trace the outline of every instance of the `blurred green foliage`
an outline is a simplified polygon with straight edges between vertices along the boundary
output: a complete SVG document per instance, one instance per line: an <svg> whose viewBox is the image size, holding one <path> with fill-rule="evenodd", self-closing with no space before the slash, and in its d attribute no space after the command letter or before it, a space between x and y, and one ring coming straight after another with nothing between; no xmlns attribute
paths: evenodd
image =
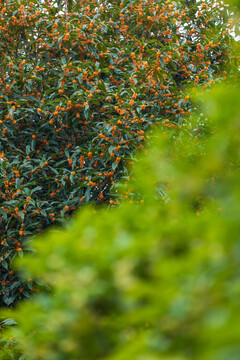
<svg viewBox="0 0 240 360"><path fill-rule="evenodd" d="M69 360L124 360L128 359L141 360L188 360L238 360L240 353L240 242L240 145L240 108L239 104L240 88L219 87L203 96L195 95L201 114L197 114L184 127L171 129L159 129L152 138L152 144L147 154L143 154L135 168L135 178L125 191L140 195L140 204L127 200L115 209L96 209L86 205L62 232L56 228L32 242L37 254L26 256L17 262L17 267L23 272L23 276L30 281L32 277L39 276L47 286L29 301L24 301L14 310L8 309L1 313L2 317L15 320L19 325L10 327L5 333L8 343L1 353L1 359L18 358L24 352L22 359Z"/></svg>

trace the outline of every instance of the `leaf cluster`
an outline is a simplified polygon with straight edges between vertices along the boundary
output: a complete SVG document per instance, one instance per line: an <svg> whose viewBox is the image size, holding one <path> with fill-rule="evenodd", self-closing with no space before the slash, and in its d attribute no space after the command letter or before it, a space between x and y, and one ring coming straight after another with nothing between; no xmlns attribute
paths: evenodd
<svg viewBox="0 0 240 360"><path fill-rule="evenodd" d="M39 288L31 282L23 283L11 268L11 260L29 250L23 239L44 231L50 226L62 223L67 216L74 216L75 210L85 203L108 204L112 207L117 204L117 195L114 186L120 178L128 181L131 170L133 152L143 147L148 136L146 132L161 122L167 128L179 128L192 109L191 94L185 92L189 86L210 88L215 78L226 77L229 72L223 67L228 64L236 67L236 56L231 56L231 45L234 41L231 35L229 26L223 18L223 6L214 2L200 3L189 3L169 1L100 1L72 1L67 9L62 1L25 1L8 0L0 2L0 153L1 160L0 171L0 306L10 306Z"/></svg>
<svg viewBox="0 0 240 360"><path fill-rule="evenodd" d="M203 111L208 120L200 123L198 115L180 133L168 128L163 135L162 127L154 133L152 143L147 155L142 154L141 159L134 168L135 180L129 185L133 190L142 194L143 201L139 204L123 201L119 207L99 209L85 207L80 210L74 220L67 224L64 230L55 229L32 241L38 256L25 256L16 263L26 278L38 276L50 287L52 292L42 291L29 301L22 302L14 311L5 311L2 316L15 319L17 323L5 336L14 337L16 352L24 354L26 360L79 359L89 359L120 360L129 358L154 360L158 359L205 360L215 359L230 360L237 359L239 354L239 271L240 155L239 144L240 126L239 89L225 85L202 97ZM166 183L167 198L163 199L156 189ZM11 351L5 350L2 358L7 359Z"/></svg>

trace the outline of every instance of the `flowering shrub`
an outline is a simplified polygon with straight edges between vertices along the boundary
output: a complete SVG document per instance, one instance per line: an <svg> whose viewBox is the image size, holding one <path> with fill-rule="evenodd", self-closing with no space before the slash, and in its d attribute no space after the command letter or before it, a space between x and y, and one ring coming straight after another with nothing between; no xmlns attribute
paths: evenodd
<svg viewBox="0 0 240 360"><path fill-rule="evenodd" d="M114 209L96 209L89 206L81 209L76 218L61 231L55 229L32 241L38 256L24 256L18 263L26 279L38 275L49 287L29 300L21 302L14 311L6 310L1 314L7 324L12 322L11 317L18 323L5 336L9 339L2 351L2 359L18 358L23 352L26 360L83 359L125 360L130 358L138 360L173 359L189 360L218 359L224 360L238 359L240 351L239 276L240 193L239 186L240 150L239 146L240 124L239 89L225 86L201 99L203 113L208 119L205 123L197 117L181 129L159 130L147 155L142 156L135 170L135 182L131 182L132 189L142 194L142 204L131 203L127 200ZM155 191L167 183L166 200Z"/></svg>
<svg viewBox="0 0 240 360"><path fill-rule="evenodd" d="M0 152L1 156L0 177L0 306L10 306L37 289L30 281L22 283L11 268L11 261L17 255L21 256L27 249L23 242L25 238L43 231L53 224L62 222L65 217L72 214L82 204L91 202L116 204L116 194L112 187L120 178L128 181L131 164L131 155L133 151L142 147L147 137L146 132L156 123L163 122L167 128L179 127L191 109L190 94L184 92L188 86L209 87L216 77L225 77L227 73L222 66L236 61L230 55L230 45L234 41L229 33L230 25L223 20L224 6L213 1L195 4L190 2L188 8L184 2L143 0L123 1L112 0L99 2L95 0L70 1L66 4L59 1L26 1L6 0L0 2Z"/></svg>

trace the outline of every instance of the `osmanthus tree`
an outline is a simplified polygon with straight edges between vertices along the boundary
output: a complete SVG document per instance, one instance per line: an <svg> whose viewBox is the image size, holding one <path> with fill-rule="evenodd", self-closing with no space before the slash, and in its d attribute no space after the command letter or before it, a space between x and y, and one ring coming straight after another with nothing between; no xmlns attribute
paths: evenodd
<svg viewBox="0 0 240 360"><path fill-rule="evenodd" d="M132 152L142 147L147 137L146 131L160 121L168 127L179 127L191 110L191 100L185 91L188 86L210 86L215 78L226 77L225 65L235 61L231 53L231 44L234 40L230 34L230 25L224 19L224 5L215 1L199 2L188 2L137 0L120 2L115 0L103 1L88 0L64 2L50 1L0 0L0 147L1 157L0 174L0 306L11 305L36 289L31 280L23 284L11 269L11 261L17 254L21 257L25 249L24 238L43 231L49 226L61 221L82 204L90 202L116 204L116 196L112 186L120 179L129 179Z"/></svg>
<svg viewBox="0 0 240 360"><path fill-rule="evenodd" d="M240 150L239 146L240 126L240 108L239 104L240 88L225 85L200 97L203 104L202 112L208 120L203 121L197 117L180 129L166 129L162 126L152 137L152 145L134 168L134 181L129 185L145 199L141 204L126 201L114 209L104 208L95 212L92 206L82 208L74 220L67 223L65 229L52 230L34 239L33 244L37 256L27 255L15 262L26 278L38 276L50 287L51 291L42 291L28 301L21 301L15 309L2 309L0 316L5 319L0 344L0 359L29 360L123 360L127 359L202 360L238 360L240 351L239 243L240 225L239 219L240 207ZM155 188L166 182L172 184L168 191L171 201L160 201Z"/></svg>

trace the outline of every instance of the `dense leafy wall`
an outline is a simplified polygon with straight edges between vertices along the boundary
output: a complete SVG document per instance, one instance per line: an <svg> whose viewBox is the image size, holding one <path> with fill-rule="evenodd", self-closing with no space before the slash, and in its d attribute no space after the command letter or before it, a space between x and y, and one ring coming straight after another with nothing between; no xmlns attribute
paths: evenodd
<svg viewBox="0 0 240 360"><path fill-rule="evenodd" d="M132 190L141 193L143 200L140 204L124 202L117 208L97 210L90 206L81 209L75 220L68 223L64 231L54 230L34 240L33 245L37 251L37 256L25 256L18 264L28 279L38 275L52 290L43 290L29 301L20 303L15 311L6 310L2 316L14 319L18 323L6 337L10 338L2 352L2 359L11 358L13 352L20 355L24 351L27 360L51 360L55 359L92 360L98 359L111 360L140 359L193 360L238 360L240 351L239 275L240 193L240 150L239 146L240 126L239 89L225 86L201 99L203 113L209 119L204 123L198 116L182 129L159 130L147 155L142 156L135 170L135 182L130 183ZM166 200L156 193L167 183ZM4 323L11 323L10 319Z"/></svg>
<svg viewBox="0 0 240 360"><path fill-rule="evenodd" d="M222 6L215 2L199 3L190 2L188 8L184 2L162 1L102 1L100 6L95 0L68 3L68 9L58 1L19 1L0 1L0 144L1 161L0 174L0 305L12 305L16 300L28 295L33 285L21 283L10 267L11 259L26 250L23 240L28 236L44 231L47 227L61 221L83 203L94 202L116 204L115 193L111 186L124 177L128 180L132 151L142 147L147 136L146 131L155 123L164 122L167 127L178 127L191 109L190 96L182 91L189 85L209 87L215 77L226 76L222 65L233 62L229 51L232 38L229 33L229 26L224 19Z"/></svg>

